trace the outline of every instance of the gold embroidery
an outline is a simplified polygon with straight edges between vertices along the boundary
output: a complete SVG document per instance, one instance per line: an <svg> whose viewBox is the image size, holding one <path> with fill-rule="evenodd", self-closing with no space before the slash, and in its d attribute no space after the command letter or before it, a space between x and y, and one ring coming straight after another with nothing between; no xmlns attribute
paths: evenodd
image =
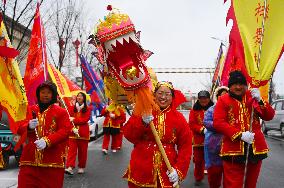
<svg viewBox="0 0 284 188"><path fill-rule="evenodd" d="M231 138L232 142L233 141L242 134L242 132L238 132L234 134Z"/></svg>
<svg viewBox="0 0 284 188"><path fill-rule="evenodd" d="M158 120L156 128L158 134L160 139L162 140L163 137L165 133L165 113L161 113L160 115L159 113L157 120Z"/></svg>
<svg viewBox="0 0 284 188"><path fill-rule="evenodd" d="M50 147L51 143L50 139L47 137L43 137L43 138L45 141L47 145L47 147Z"/></svg>
<svg viewBox="0 0 284 188"><path fill-rule="evenodd" d="M228 114L228 123L232 126L235 122L235 120L233 110L233 105L229 105Z"/></svg>
<svg viewBox="0 0 284 188"><path fill-rule="evenodd" d="M4 162L3 158L2 151L0 151L0 168L3 168L4 166ZM1 146L0 145L0 147L1 147Z"/></svg>
<svg viewBox="0 0 284 188"><path fill-rule="evenodd" d="M50 133L54 133L56 130L57 129L55 117L52 118L52 123L51 123L49 131Z"/></svg>
<svg viewBox="0 0 284 188"><path fill-rule="evenodd" d="M203 121L201 117L200 113L198 113L197 118L197 120L198 124L203 125Z"/></svg>

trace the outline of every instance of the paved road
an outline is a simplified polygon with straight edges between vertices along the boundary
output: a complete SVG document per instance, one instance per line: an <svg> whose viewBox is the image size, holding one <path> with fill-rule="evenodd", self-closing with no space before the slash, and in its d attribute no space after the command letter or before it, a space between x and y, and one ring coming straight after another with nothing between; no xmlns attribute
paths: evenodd
<svg viewBox="0 0 284 188"><path fill-rule="evenodd" d="M106 156L101 153L101 139L90 143L89 145L88 158L88 162L85 174L81 175L76 174L72 177L66 176L65 179L64 188L91 188L95 187L106 188L123 188L127 187L127 183L121 178L128 164L130 153L132 148L131 144L124 140L124 148L119 153L111 153ZM262 169L257 187L260 188L279 188L284 187L284 164L283 160L284 152L284 139L276 135L270 135L267 139L271 152L268 159L264 160ZM11 167L4 171L0 171L0 188L5 188L10 187L15 188L17 184L17 176L18 170L13 161L12 162ZM193 165L192 163L187 177L180 187L183 188L193 187ZM204 188L209 187L205 178L204 184L199 188Z"/></svg>

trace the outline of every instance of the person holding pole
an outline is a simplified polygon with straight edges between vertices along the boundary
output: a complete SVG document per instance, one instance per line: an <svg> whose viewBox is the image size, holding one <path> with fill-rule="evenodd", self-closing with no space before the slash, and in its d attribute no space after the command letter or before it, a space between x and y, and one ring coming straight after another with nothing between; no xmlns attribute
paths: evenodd
<svg viewBox="0 0 284 188"><path fill-rule="evenodd" d="M122 138L121 137L121 132L120 130L123 124L126 120L126 115L123 108L118 104L113 103L112 101L111 104L103 108L102 112L101 113L102 116L106 116L103 125L103 131L104 137L103 135L102 151L105 155L108 154L108 151L110 140L111 137L111 148L113 153L117 152L120 148L121 147L120 143Z"/></svg>
<svg viewBox="0 0 284 188"><path fill-rule="evenodd" d="M127 179L129 188L140 187L176 187L186 176L188 170L192 152L191 141L192 139L189 127L183 115L175 109L184 101L184 97L181 92L175 90L170 82L159 82L156 86L154 92L155 100L161 110L157 111L153 111L152 115L144 116L132 115L128 121L124 126L123 130L125 138L129 141L134 144L134 148L132 152L129 166L124 176L123 177ZM152 121L153 122L168 159L172 167L171 172L169 171L160 151L153 134L149 125Z"/></svg>
<svg viewBox="0 0 284 188"><path fill-rule="evenodd" d="M76 157L78 151L78 174L82 174L84 173L84 169L86 166L87 159L88 143L90 138L90 134L88 122L90 118L91 114L91 108L87 106L86 98L86 94L82 92L79 92L76 97L76 101L74 106L69 107L70 117L70 121L73 122L75 127L72 129L72 133L69 137L69 147L66 165L65 173L72 175L74 174L73 170L75 167Z"/></svg>
<svg viewBox="0 0 284 188"><path fill-rule="evenodd" d="M255 188L261 167L262 161L263 159L267 158L268 148L264 136L262 132L259 117L266 121L270 120L274 117L275 111L269 104L261 99L260 93L258 88L254 88L250 90L247 89L247 82L245 76L239 71L232 71L230 75L228 83L229 93L220 97L216 105L213 117L213 126L217 132L223 134L223 139L221 147L220 155L223 161L224 177L223 188L240 188L244 186L246 188Z"/></svg>
<svg viewBox="0 0 284 188"><path fill-rule="evenodd" d="M68 116L67 111L56 104L57 100L57 89L55 84L49 81L45 81L36 88L36 95L38 104L29 107L25 122L21 123L18 132L21 136L27 135L28 143L24 146L19 165L20 167L18 178L18 188L43 187L63 188L65 158L66 148L69 134L72 128Z"/></svg>
<svg viewBox="0 0 284 188"><path fill-rule="evenodd" d="M204 134L206 133L207 129L205 128L203 120L204 120L204 114L206 110L214 104L210 99L210 94L207 90L203 90L198 93L198 99L194 105L192 110L190 111L189 118L189 124L193 134L193 155L194 168L195 186L200 186L204 177L205 162L204 159Z"/></svg>

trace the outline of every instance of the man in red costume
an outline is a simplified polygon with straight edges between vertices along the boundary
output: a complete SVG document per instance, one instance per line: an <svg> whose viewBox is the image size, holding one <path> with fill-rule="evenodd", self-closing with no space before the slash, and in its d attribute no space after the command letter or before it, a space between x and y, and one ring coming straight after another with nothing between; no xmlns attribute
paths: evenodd
<svg viewBox="0 0 284 188"><path fill-rule="evenodd" d="M55 104L57 101L57 89L54 83L47 81L39 85L36 91L36 93L38 104L34 105L29 108L26 123L22 124L18 131L18 133L22 135L26 132L28 138L28 142L24 147L20 162L20 168L18 178L18 188L42 187L63 188L64 172L64 160L66 153L66 146L69 134L72 128L68 117L67 111Z"/></svg>
<svg viewBox="0 0 284 188"><path fill-rule="evenodd" d="M267 157L268 149L264 136L261 130L259 118L261 118L266 121L271 120L274 116L275 111L272 108L268 103L261 100L259 89L255 88L250 91L247 88L247 84L246 79L240 71L235 71L230 74L228 85L229 89L229 93L221 96L216 105L214 115L213 125L216 130L224 135L221 147L220 155L223 161L224 175L224 188L241 188L245 179L245 188L255 188L261 167L262 161ZM252 109L253 111L252 131L250 132ZM246 155L249 152L247 166L245 166ZM247 152L247 145L250 144L249 150ZM246 176L244 173L246 167L247 169Z"/></svg>
<svg viewBox="0 0 284 188"><path fill-rule="evenodd" d="M126 115L123 108L116 104L112 103L111 104L103 109L101 113L102 116L106 116L103 125L103 131L104 135L102 147L102 152L107 155L110 139L110 137L112 137L111 146L112 152L115 152L121 148L118 147L121 147L120 142L121 137L120 133L120 129L122 125L126 120Z"/></svg>
<svg viewBox="0 0 284 188"><path fill-rule="evenodd" d="M189 127L183 115L175 109L182 103L185 102L185 98L182 93L174 89L171 83L167 82L159 82L155 89L155 100L161 110L153 111L153 115L140 117L142 116L132 115L128 121L124 126L124 132L125 138L135 145L131 154L130 164L124 177L127 179L129 188L146 187L159 187L164 188L175 187L179 182L185 178L188 171L192 151L191 142L192 139ZM149 124L152 120L156 129L171 165L173 169L170 174L166 166L156 143L152 132L149 126Z"/></svg>
<svg viewBox="0 0 284 188"><path fill-rule="evenodd" d="M206 110L214 104L210 99L210 93L207 91L203 90L198 93L198 99L196 103L194 104L193 108L190 112L189 117L189 124L193 134L193 155L194 169L195 185L198 186L201 184L204 177L205 162L204 159L204 135L207 130L206 129L203 122L204 118L204 114Z"/></svg>

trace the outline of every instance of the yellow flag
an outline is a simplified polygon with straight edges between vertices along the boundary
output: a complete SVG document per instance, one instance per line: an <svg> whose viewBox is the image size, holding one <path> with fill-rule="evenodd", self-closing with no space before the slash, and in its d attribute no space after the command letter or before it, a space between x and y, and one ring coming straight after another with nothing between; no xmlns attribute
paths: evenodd
<svg viewBox="0 0 284 188"><path fill-rule="evenodd" d="M53 83L54 82L56 84L58 91L59 94L61 98L64 97L72 97L72 95L68 86L67 80L65 78L60 71L53 66L51 64L47 63L48 71L50 77Z"/></svg>
<svg viewBox="0 0 284 188"><path fill-rule="evenodd" d="M2 107L4 107L9 115L15 122L23 120L26 118L27 106L28 104L25 90L23 82L17 62L12 58L4 55L3 48L7 48L4 50L8 53L14 50L12 46L8 37L6 29L4 23L0 20L0 45L1 49L0 64L0 102ZM10 127L10 128L15 130L14 128Z"/></svg>
<svg viewBox="0 0 284 188"><path fill-rule="evenodd" d="M48 72L51 79L56 85L57 86L59 95L61 98L66 97L71 97L74 95L76 96L79 92L83 92L86 96L87 101L89 101L90 103L91 99L90 96L84 91L82 90L76 85L69 80L57 69L52 65L48 63L47 65L48 69ZM71 85L72 84L74 85Z"/></svg>
<svg viewBox="0 0 284 188"><path fill-rule="evenodd" d="M272 74L284 47L284 0L232 0L232 4L234 11L236 19L235 23L238 27L244 49L245 63L248 74L252 80L252 84L258 86L261 82L270 80L271 73ZM262 29L263 23L262 23L264 18L264 32L262 46L261 43ZM260 53L260 44L261 48L260 62L258 64L258 57Z"/></svg>

